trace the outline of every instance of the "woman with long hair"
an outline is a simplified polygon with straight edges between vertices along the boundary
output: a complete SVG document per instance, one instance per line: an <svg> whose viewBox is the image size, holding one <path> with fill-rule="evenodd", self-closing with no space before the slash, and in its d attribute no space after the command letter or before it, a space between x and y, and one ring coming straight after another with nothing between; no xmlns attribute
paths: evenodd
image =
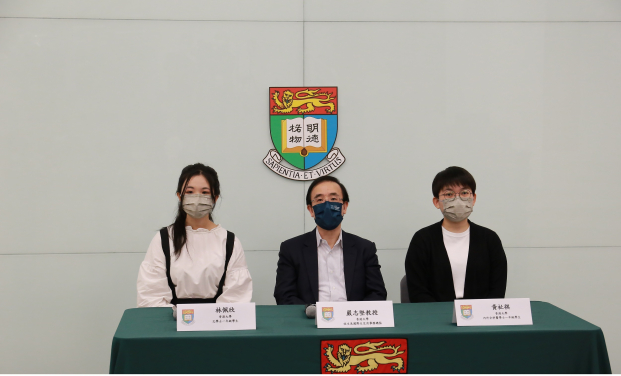
<svg viewBox="0 0 621 376"><path fill-rule="evenodd" d="M179 200L177 216L173 224L163 228L154 236L139 270L137 285L137 307L161 307L192 303L209 303L250 302L252 297L252 281L241 244L234 234L213 222L212 210L220 196L220 185L216 171L210 167L198 163L184 168L179 178L176 193Z"/></svg>

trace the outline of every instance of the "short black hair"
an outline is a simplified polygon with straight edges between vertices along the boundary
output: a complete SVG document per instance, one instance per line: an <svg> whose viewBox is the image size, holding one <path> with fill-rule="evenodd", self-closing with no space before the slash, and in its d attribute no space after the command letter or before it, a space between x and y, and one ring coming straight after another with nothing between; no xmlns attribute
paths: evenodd
<svg viewBox="0 0 621 376"><path fill-rule="evenodd" d="M306 199L306 205L312 205L311 193L314 188L319 184L325 182L332 182L337 183L340 187L342 191L342 196L343 202L349 202L349 198L348 193L345 187L337 178L330 176L323 176L314 180L310 185L307 192Z"/></svg>
<svg viewBox="0 0 621 376"><path fill-rule="evenodd" d="M476 183L473 176L468 171L463 168L455 166L451 166L440 172L436 175L432 183L432 191L435 198L439 198L440 191L445 187L459 185L470 188L474 194L476 190Z"/></svg>

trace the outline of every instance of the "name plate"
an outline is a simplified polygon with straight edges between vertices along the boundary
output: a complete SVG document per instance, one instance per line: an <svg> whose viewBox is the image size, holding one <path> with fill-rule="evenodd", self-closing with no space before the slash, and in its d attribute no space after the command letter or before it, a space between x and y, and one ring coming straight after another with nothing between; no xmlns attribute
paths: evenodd
<svg viewBox="0 0 621 376"><path fill-rule="evenodd" d="M256 310L255 303L215 303L213 304L179 304L177 307L177 331L210 331L233 330L256 330Z"/></svg>
<svg viewBox="0 0 621 376"><path fill-rule="evenodd" d="M392 301L354 301L350 302L316 302L316 322L317 328L358 328L381 327L394 327L393 305Z"/></svg>
<svg viewBox="0 0 621 376"><path fill-rule="evenodd" d="M518 325L532 325L532 315L530 303L530 299L526 298L515 298L511 299L494 299L454 300L453 323L457 323L457 326L495 326Z"/></svg>

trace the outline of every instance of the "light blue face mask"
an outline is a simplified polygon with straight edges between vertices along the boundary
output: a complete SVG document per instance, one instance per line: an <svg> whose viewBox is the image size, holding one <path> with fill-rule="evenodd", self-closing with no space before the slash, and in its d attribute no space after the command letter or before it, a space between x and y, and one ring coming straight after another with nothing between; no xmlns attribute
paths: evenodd
<svg viewBox="0 0 621 376"><path fill-rule="evenodd" d="M326 201L312 207L315 215L314 219L316 224L320 227L326 230L332 230L338 227L343 220L342 209L343 204L339 202L335 202Z"/></svg>

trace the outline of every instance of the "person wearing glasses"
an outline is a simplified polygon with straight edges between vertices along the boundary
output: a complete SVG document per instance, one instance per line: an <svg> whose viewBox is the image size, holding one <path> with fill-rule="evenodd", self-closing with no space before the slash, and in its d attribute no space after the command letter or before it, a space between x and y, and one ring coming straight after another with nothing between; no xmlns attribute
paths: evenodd
<svg viewBox="0 0 621 376"><path fill-rule="evenodd" d="M442 212L444 218L439 222L419 230L414 235L408 248L405 264L409 300L413 303L451 301L458 299L475 299L504 298L507 278L507 259L500 239L494 231L476 224L468 220L476 201L476 184L472 175L466 170L460 167L449 167L436 175L432 183L433 205Z"/></svg>
<svg viewBox="0 0 621 376"><path fill-rule="evenodd" d="M313 304L317 302L338 301L386 300L387 294L378 261L375 244L368 240L341 230L341 222L347 211L349 198L346 188L335 177L323 176L313 181L309 186L306 197L307 209L317 226L314 230L283 242L280 248L274 296L278 305L305 304Z"/></svg>

